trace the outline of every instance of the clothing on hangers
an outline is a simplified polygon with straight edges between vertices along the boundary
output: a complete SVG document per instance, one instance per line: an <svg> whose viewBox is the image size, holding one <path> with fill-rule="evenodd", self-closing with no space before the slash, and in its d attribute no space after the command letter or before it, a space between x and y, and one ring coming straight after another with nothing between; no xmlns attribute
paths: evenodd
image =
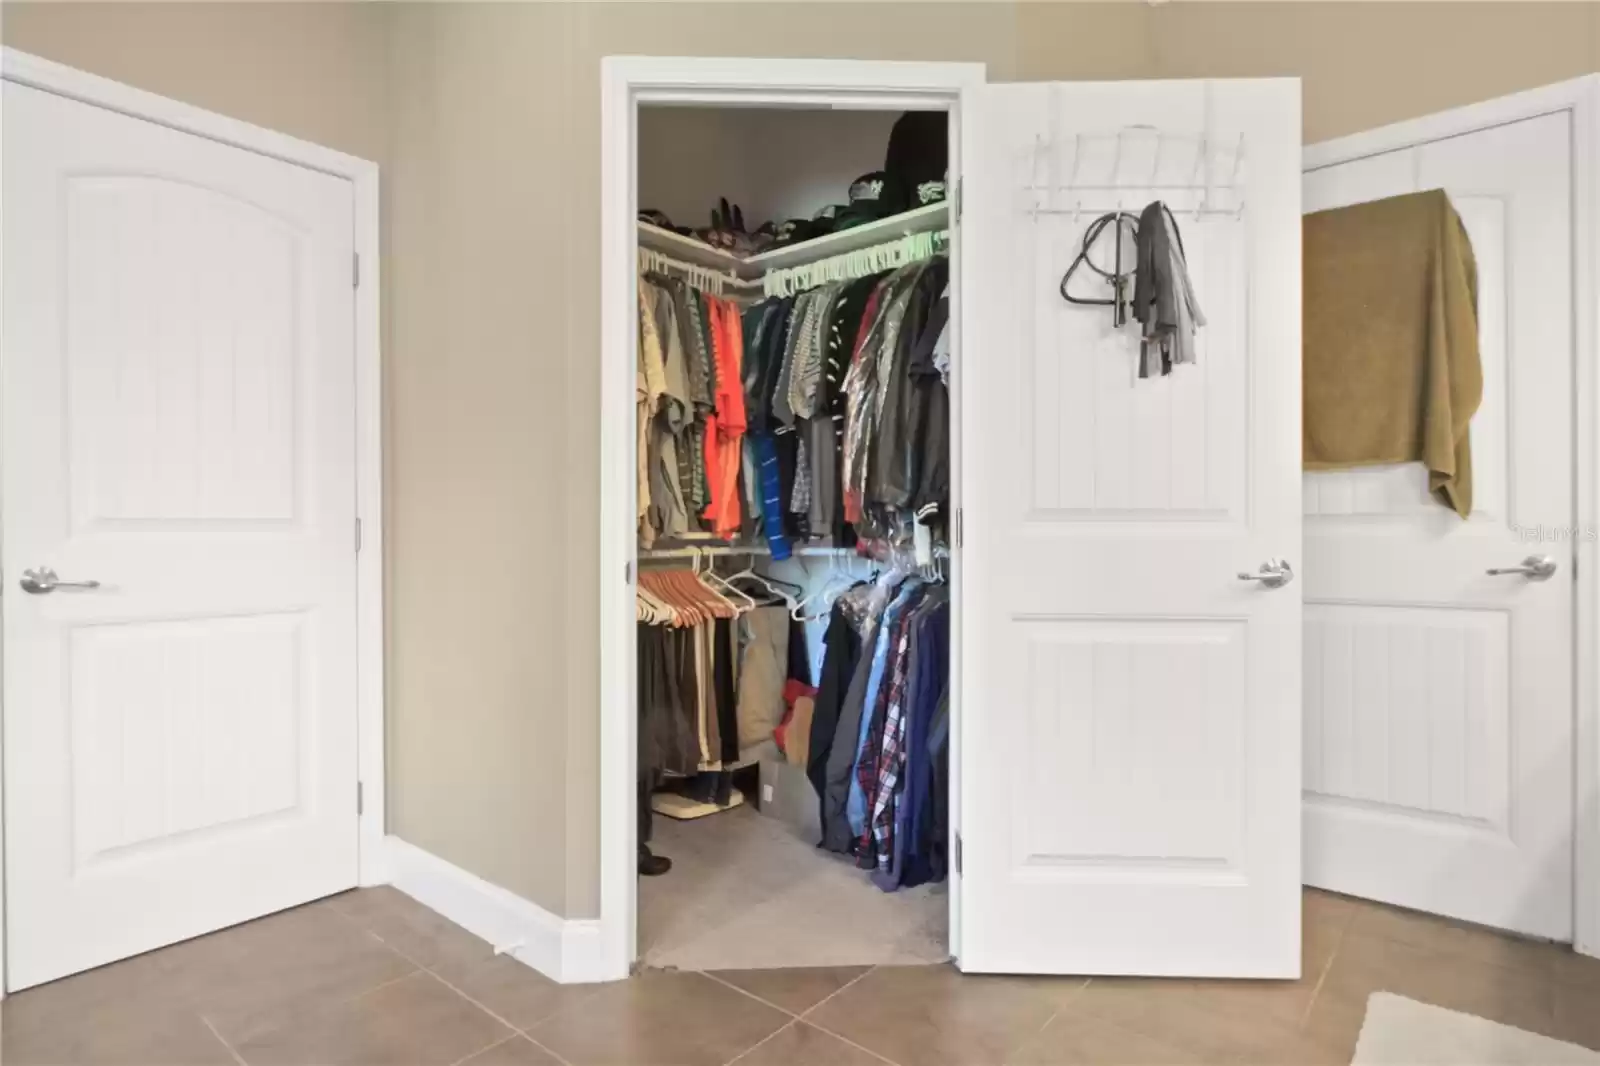
<svg viewBox="0 0 1600 1066"><path fill-rule="evenodd" d="M638 575L639 751L641 775L653 783L662 773L692 778L691 793L725 806L731 798L731 768L743 764L754 753L770 758L778 728L788 713L787 695L799 624L790 619L785 597L770 594L783 586L751 573L736 575L737 584L688 562L683 568L641 570ZM770 590L761 600L739 588L744 584Z"/></svg>
<svg viewBox="0 0 1600 1066"><path fill-rule="evenodd" d="M949 822L945 735L938 730L939 707L948 697L949 589L941 583L893 570L877 581L859 586L837 599L830 619L823 665L814 708L807 770L820 799L823 848L851 855L886 892L945 876L944 842L934 832Z"/></svg>
<svg viewBox="0 0 1600 1066"><path fill-rule="evenodd" d="M949 480L947 366L942 373L934 358L948 323L948 258L937 255L882 274L833 283L790 296L772 297L745 310L743 321L747 344L743 384L753 463L761 467L769 444L777 459L776 514L771 514L771 484L747 476L748 507L761 513L760 532L779 554L788 551L784 543L829 537L834 545L849 547L863 534L894 547L910 545L918 521L942 540Z"/></svg>
<svg viewBox="0 0 1600 1066"><path fill-rule="evenodd" d="M642 431L640 539L645 545L680 528L725 538L763 536L774 560L789 558L795 545L820 537L880 559L907 560L918 543L924 564L947 537L949 478L948 258L933 254L888 270L738 307L680 282L662 282L641 297L640 414ZM638 575L642 738L666 771L693 775L692 792L714 801L729 794L731 768L769 741L810 779L819 797L823 847L852 856L885 891L946 876L942 828L948 824L947 728L939 723L948 687L948 591L933 566L901 562L850 588L833 581L777 608L750 579L729 583L681 570ZM825 647L814 687L802 619L826 620Z"/></svg>
<svg viewBox="0 0 1600 1066"><path fill-rule="evenodd" d="M638 538L647 549L659 539L709 532L728 540L738 537L743 523L741 472L745 418L740 368L745 348L739 308L730 301L699 291L679 279L644 273L639 280L639 364L636 375L638 445Z"/></svg>

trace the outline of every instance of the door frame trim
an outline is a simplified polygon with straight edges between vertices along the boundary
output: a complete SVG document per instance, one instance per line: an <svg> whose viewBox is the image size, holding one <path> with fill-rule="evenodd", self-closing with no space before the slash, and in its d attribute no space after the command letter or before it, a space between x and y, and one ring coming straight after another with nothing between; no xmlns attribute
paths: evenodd
<svg viewBox="0 0 1600 1066"><path fill-rule="evenodd" d="M618 980L627 977L635 956L637 857L635 571L636 419L617 405L623 395L633 395L636 369L636 175L637 106L640 102L715 105L787 105L894 110L910 107L947 108L959 118L961 90L986 83L985 64L842 60L780 60L708 57L605 56L601 61L601 205L602 211L600 480L599 605L600 670L598 722L591 725L580 715L575 724L586 733L594 729L600 743L599 898L599 955L593 980ZM952 791L958 790L959 751L954 745L960 708L952 701ZM951 875L952 919L959 912L959 879ZM952 461L952 497L959 500L959 462ZM959 433L959 399L952 395L952 433ZM957 680L959 648L952 648L952 684ZM958 227L952 226L955 256L960 252ZM959 458L959 437L952 437L953 456ZM952 943L960 936L953 920Z"/></svg>
<svg viewBox="0 0 1600 1066"><path fill-rule="evenodd" d="M1304 147L1302 172L1309 171L1563 111L1571 115L1574 302L1574 445L1575 450L1574 547L1575 566L1574 675L1573 949L1583 954L1600 957L1600 545L1594 539L1600 524L1600 439L1595 422L1600 413L1600 289L1597 285L1597 255L1600 251L1600 176L1595 152L1600 144L1600 74L1587 76L1386 126Z"/></svg>
<svg viewBox="0 0 1600 1066"><path fill-rule="evenodd" d="M385 842L384 559L382 366L380 339L379 164L5 47L0 50L0 81L17 83L351 181L354 200L353 246L361 261L354 311L355 349L356 512L363 533L357 561L357 663L358 778L364 794L358 829L358 885L380 884L389 881ZM0 759L0 901L4 884L4 818L3 763ZM0 968L4 967L4 923L0 920Z"/></svg>

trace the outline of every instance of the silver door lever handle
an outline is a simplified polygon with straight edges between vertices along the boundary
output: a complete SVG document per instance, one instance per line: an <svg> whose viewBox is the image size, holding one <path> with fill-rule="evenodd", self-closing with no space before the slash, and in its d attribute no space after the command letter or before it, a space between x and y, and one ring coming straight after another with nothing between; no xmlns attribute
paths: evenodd
<svg viewBox="0 0 1600 1066"><path fill-rule="evenodd" d="M36 570L24 570L20 582L22 589L29 594L47 594L58 588L96 589L100 587L100 582L95 580L83 581L62 581L51 568L46 567Z"/></svg>
<svg viewBox="0 0 1600 1066"><path fill-rule="evenodd" d="M1543 581L1548 579L1557 571L1558 563L1548 555L1530 555L1523 560L1521 566L1489 569L1485 572L1490 576L1513 575L1521 575L1533 580Z"/></svg>
<svg viewBox="0 0 1600 1066"><path fill-rule="evenodd" d="M1292 581L1294 575L1289 562L1285 560L1270 560L1261 565L1258 573L1239 572L1236 577L1242 581L1258 581L1264 588L1273 589L1281 587Z"/></svg>

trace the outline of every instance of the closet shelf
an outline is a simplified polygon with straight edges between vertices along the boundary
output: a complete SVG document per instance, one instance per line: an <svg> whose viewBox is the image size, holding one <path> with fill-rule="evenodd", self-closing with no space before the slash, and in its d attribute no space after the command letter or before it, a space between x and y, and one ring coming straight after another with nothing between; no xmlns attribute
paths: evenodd
<svg viewBox="0 0 1600 1066"><path fill-rule="evenodd" d="M856 227L768 251L746 258L710 246L701 241L641 221L637 223L639 245L694 265L725 272L740 279L754 281L770 270L786 269L868 248L906 236L939 231L949 227L949 204L941 201Z"/></svg>
<svg viewBox="0 0 1600 1066"><path fill-rule="evenodd" d="M949 227L949 210L947 202L941 201L859 226L761 253L744 261L745 266L757 268L755 277L772 270L791 268L822 259L846 254L889 242L901 237L938 231Z"/></svg>
<svg viewBox="0 0 1600 1066"><path fill-rule="evenodd" d="M724 272L741 279L750 280L758 278L763 269L750 266L751 261L727 251L713 247L697 239L641 221L638 225L638 240L640 247L655 251L693 265Z"/></svg>

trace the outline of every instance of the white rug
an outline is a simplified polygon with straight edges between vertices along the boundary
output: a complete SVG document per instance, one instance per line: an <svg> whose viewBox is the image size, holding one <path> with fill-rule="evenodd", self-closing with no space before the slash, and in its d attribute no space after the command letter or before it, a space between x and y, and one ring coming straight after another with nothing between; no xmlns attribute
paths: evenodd
<svg viewBox="0 0 1600 1066"><path fill-rule="evenodd" d="M1351 1066L1600 1066L1600 1052L1481 1018L1416 1001L1382 991L1371 995Z"/></svg>

